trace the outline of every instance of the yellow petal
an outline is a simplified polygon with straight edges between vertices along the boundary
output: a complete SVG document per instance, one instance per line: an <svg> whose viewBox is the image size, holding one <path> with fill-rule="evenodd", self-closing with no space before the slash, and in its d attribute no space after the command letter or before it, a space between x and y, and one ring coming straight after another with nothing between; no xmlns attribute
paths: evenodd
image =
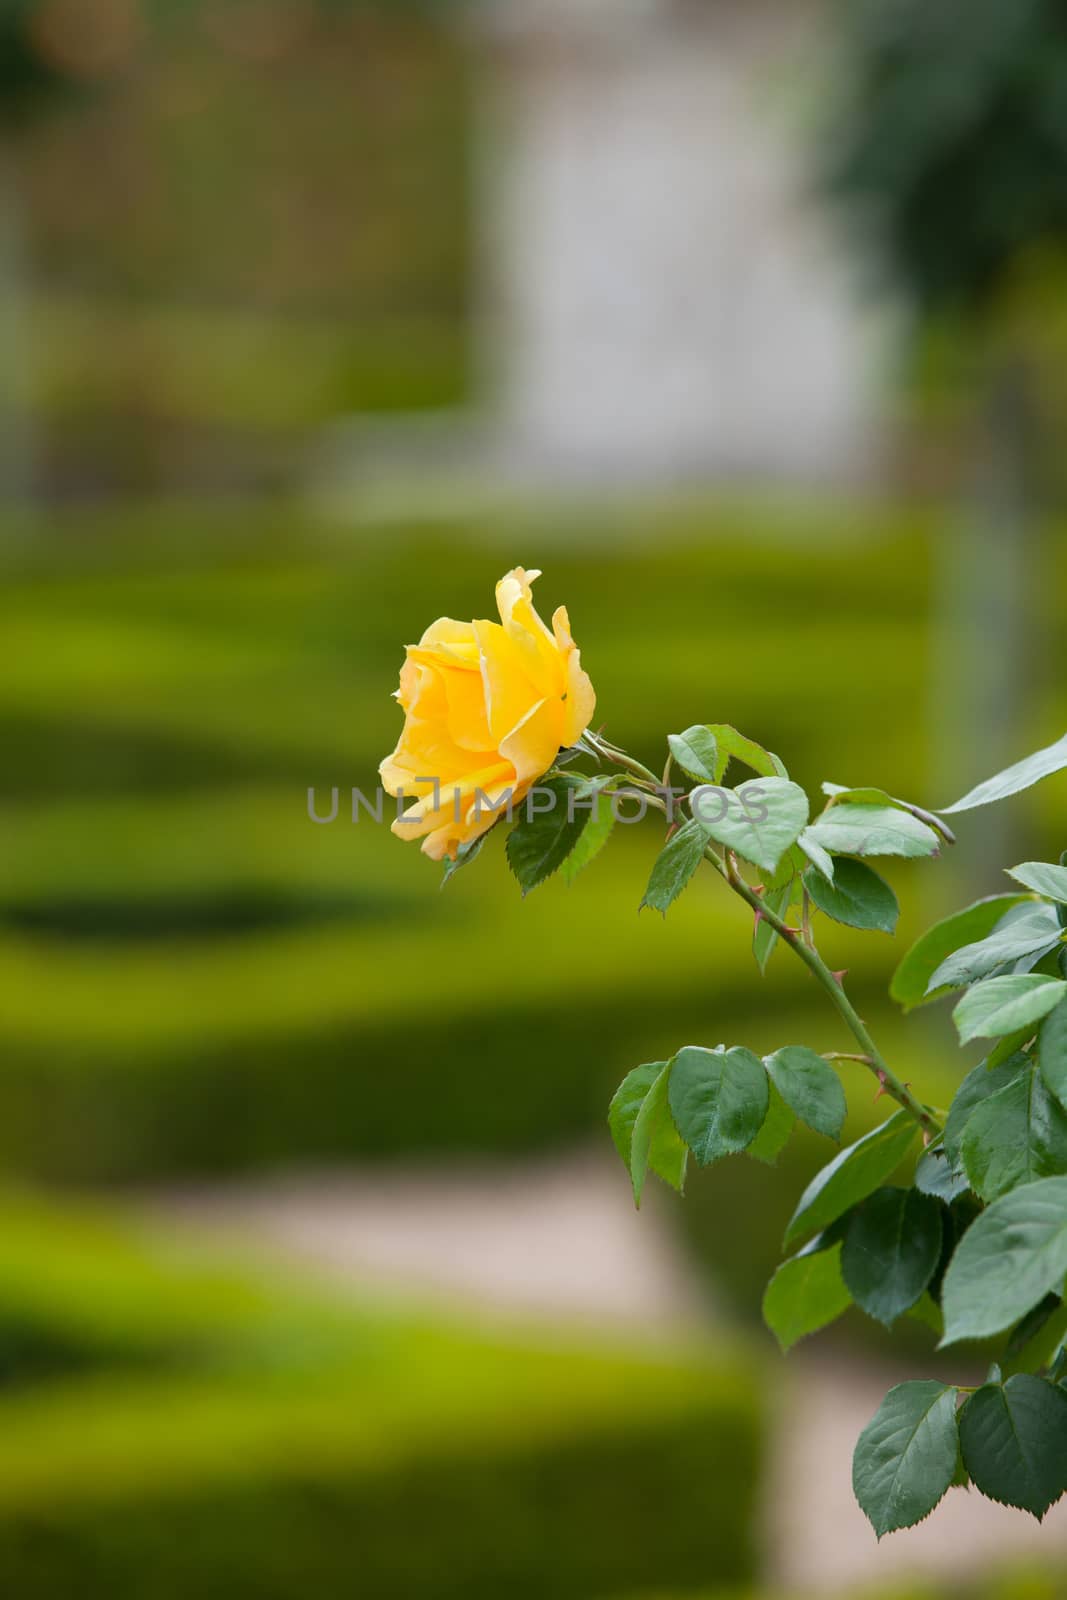
<svg viewBox="0 0 1067 1600"><path fill-rule="evenodd" d="M469 844L488 831L501 817L512 818L518 815L518 807L528 788L515 785L509 768L507 780L494 784L486 783L477 799L472 799L462 812L460 821L456 822L454 809L445 822L424 836L421 848L424 853L436 860L455 855L460 846ZM509 800L511 805L510 814L507 809Z"/></svg>
<svg viewBox="0 0 1067 1600"><path fill-rule="evenodd" d="M496 745L489 726L484 682L480 670L470 671L446 671L444 678L448 707L448 728L454 742L458 747L474 752L491 751Z"/></svg>
<svg viewBox="0 0 1067 1600"><path fill-rule="evenodd" d="M408 653L401 668L399 680L399 686L394 696L405 711L409 709L414 699L417 687L417 666Z"/></svg>
<svg viewBox="0 0 1067 1600"><path fill-rule="evenodd" d="M533 606L530 579L540 575L535 572L528 574L519 567L504 577L497 585L496 596L502 624L523 660L526 671L541 695L562 694L565 686L565 677L561 655L555 639Z"/></svg>
<svg viewBox="0 0 1067 1600"><path fill-rule="evenodd" d="M432 792L432 773L424 776L431 781L418 782L417 777L422 774L422 765L419 761L404 762L402 755L395 752L380 763L378 770L383 788L388 795L395 797L401 794L413 798Z"/></svg>
<svg viewBox="0 0 1067 1600"><path fill-rule="evenodd" d="M471 843L482 833L486 832L492 825L491 819L476 827L449 823L424 836L421 847L422 852L432 859L438 861L455 856L460 846Z"/></svg>
<svg viewBox="0 0 1067 1600"><path fill-rule="evenodd" d="M564 654L574 648L574 641L570 631L569 615L566 607L561 605L554 611L552 619L552 628L554 640L559 651Z"/></svg>
<svg viewBox="0 0 1067 1600"><path fill-rule="evenodd" d="M489 727L497 746L543 696L527 672L527 659L512 637L502 625L486 621L476 621L474 626L481 654L481 669Z"/></svg>
<svg viewBox="0 0 1067 1600"><path fill-rule="evenodd" d="M561 745L573 743L588 725L595 709L595 695L574 643L565 607L557 608L550 632L533 606L531 585L540 573L516 567L496 585L500 623L439 618L407 652L397 696L407 715L398 745L380 766L383 784L391 793L411 796L413 803L392 829L402 838L421 838L424 852L439 859L488 830L498 818L494 806L510 796L514 807L553 763Z"/></svg>
<svg viewBox="0 0 1067 1600"><path fill-rule="evenodd" d="M475 806L486 813L488 826L496 819L488 807L504 788L510 787L515 775L509 763L498 760L483 768L469 772L453 783L441 783L436 792L430 790L405 810L402 816L391 823L391 831L401 838L419 838L443 826L467 827ZM485 800L478 806L478 792L485 796Z"/></svg>
<svg viewBox="0 0 1067 1600"><path fill-rule="evenodd" d="M580 652L575 648L569 655L567 663L567 697L565 702L562 741L565 746L573 745L590 725L595 711L596 697L591 680L580 664Z"/></svg>
<svg viewBox="0 0 1067 1600"><path fill-rule="evenodd" d="M553 763L560 748L564 721L564 704L552 697L538 702L500 744L501 753L514 767L517 784L527 784L543 775Z"/></svg>
<svg viewBox="0 0 1067 1600"><path fill-rule="evenodd" d="M420 792L409 780L416 777L437 778L443 783L452 782L474 766L481 766L484 760L480 752L473 762L470 748L460 745L453 736L447 677L449 669L443 669L430 658L430 665L414 660L419 650L416 646L409 654L414 664L415 682L401 736L396 748L379 767L384 787L394 795L400 787L413 793ZM469 729L473 743L480 732L486 733L485 748L492 753L495 744L485 726L479 729L473 721ZM481 674L456 672L453 676L469 678L480 701L481 695Z"/></svg>
<svg viewBox="0 0 1067 1600"><path fill-rule="evenodd" d="M477 654L471 622L458 622L450 618L439 618L424 631L417 648L428 649L439 648L457 660L469 659L472 653L476 662Z"/></svg>

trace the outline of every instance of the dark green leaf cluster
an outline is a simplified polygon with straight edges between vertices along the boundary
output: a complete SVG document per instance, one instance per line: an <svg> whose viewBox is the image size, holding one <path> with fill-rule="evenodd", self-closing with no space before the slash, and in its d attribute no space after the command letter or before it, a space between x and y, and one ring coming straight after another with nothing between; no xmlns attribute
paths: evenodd
<svg viewBox="0 0 1067 1600"><path fill-rule="evenodd" d="M872 1073L897 1108L888 1119L838 1151L807 1185L785 1230L786 1258L765 1292L764 1318L784 1349L855 1307L888 1327L905 1315L918 1318L948 1347L964 1340L1001 1338L1000 1366L977 1392L930 1380L894 1388L860 1440L855 1457L855 1493L879 1535L924 1518L953 1483L968 1481L988 1496L1040 1516L1067 1488L1067 1059L1067 862L1025 862L1011 870L1012 892L977 902L929 930L899 963L890 991L906 1010L950 994L959 1041L989 1040L988 1057L963 1080L947 1113L926 1105L892 1072L814 941L818 914L862 932L893 934L899 917L895 894L867 857L934 858L954 836L940 815L877 788L825 784L818 815L778 758L728 724L702 724L670 736L663 778L590 731L542 780L506 836L506 858L525 895L559 870L569 881L602 850L612 833L620 800L661 821L666 833L640 904L666 913L705 861L754 914L753 953L763 971L778 945L790 945L822 986L860 1049L823 1055L793 1044L761 1057L744 1046L690 1044L630 1071L610 1104L610 1129L639 1205L650 1172L681 1192L690 1157L703 1167L736 1154L773 1164L799 1121L839 1142L848 1111L838 1063ZM1067 736L978 786L944 811L962 814L1019 792L1067 765ZM478 853L480 839L446 865L446 879ZM589 755L606 769L588 776L570 764Z"/></svg>
<svg viewBox="0 0 1067 1600"><path fill-rule="evenodd" d="M1067 1392L1047 1379L1019 1373L1003 1381L996 1371L988 1382L964 1398L958 1388L931 1380L910 1381L892 1388L857 1443L853 1466L853 1484L856 1497L878 1536L914 1525L929 1515L954 1483L972 1483L986 1497L1041 1517L1067 1490Z"/></svg>
<svg viewBox="0 0 1067 1600"><path fill-rule="evenodd" d="M998 1368L973 1395L938 1383L907 1383L892 1391L858 1443L854 1466L855 1493L879 1535L925 1518L953 1482L969 1481L986 1496L1041 1516L1067 1489L1067 1397L1061 1384L1067 1361L1067 1000L1063 956L1067 935L1067 854L1057 863L1026 862L1008 872L1024 891L980 901L935 926L910 950L896 970L891 993L906 1009L954 993L953 1016L961 1042L991 1040L989 1055L962 1081L945 1118L943 1132L923 1153L910 1191L884 1191L857 1209L841 1247L839 1270L852 1299L876 1316L898 1310L934 1261L925 1286L935 1303L943 1345L1004 1336L1005 1382ZM975 789L951 810L970 809L1007 796L1064 764L1067 748L1064 740ZM841 1295L835 1283L816 1306L798 1281L799 1309L776 1297L769 1308L790 1337L810 1331L838 1313ZM858 1241L860 1246L848 1275L848 1240ZM935 1249L936 1217L944 1230L940 1250Z"/></svg>
<svg viewBox="0 0 1067 1600"><path fill-rule="evenodd" d="M631 1173L635 1199L639 1202L648 1169L681 1191L690 1152L703 1167L731 1154L746 1152L761 1160L773 1162L786 1143L797 1118L816 1131L837 1140L846 1114L845 1095L836 1073L823 1057L799 1045L786 1047L761 1059L744 1047L707 1046L685 1046L668 1061L638 1066L627 1075L612 1101L608 1117L615 1144Z"/></svg>
<svg viewBox="0 0 1067 1600"><path fill-rule="evenodd" d="M932 928L899 963L891 991L906 1009L952 994L959 1040L989 1039L989 1056L964 1079L946 1115L918 1103L890 1074L875 1051L824 1057L802 1046L788 1046L762 1058L742 1046L689 1046L629 1074L612 1103L610 1125L639 1201L649 1169L681 1191L690 1155L702 1166L739 1153L773 1163L799 1118L817 1132L839 1140L847 1109L836 1061L852 1059L874 1072L900 1105L890 1118L838 1152L803 1192L784 1235L788 1256L764 1294L764 1318L784 1349L829 1325L852 1305L888 1327L904 1314L919 1318L946 1344L1002 1336L1002 1364L976 1393L935 1381L904 1384L892 1391L856 1447L855 1492L879 1536L925 1518L953 1483L969 1482L987 1496L1041 1515L1067 1488L1067 1342L1067 973L1067 855L1058 863L1026 862L1010 871L1018 890L978 902ZM816 911L862 931L894 932L899 908L891 887L862 859L869 855L934 856L953 835L939 816L878 789L823 785L827 803L817 818L778 760L730 730L707 724L671 738L669 761L696 781L652 870L644 902L665 912L706 857L757 912L753 953L764 968L777 942L788 940L836 996L838 985L819 959L810 926ZM947 811L965 812L1014 793L1067 764L1067 738L974 789ZM758 772L727 794L733 803L706 809L734 755ZM843 998L838 1004L862 1043L866 1031Z"/></svg>
<svg viewBox="0 0 1067 1600"><path fill-rule="evenodd" d="M0 105L4 122L9 124L23 120L36 103L50 95L62 82L62 74L47 60L43 51L35 42L33 31L34 14L44 10L37 0L9 0L0 10Z"/></svg>
<svg viewBox="0 0 1067 1600"><path fill-rule="evenodd" d="M79 61L77 48L64 50L62 36L56 44L57 22L60 34L69 25L56 7L49 6L46 0L4 0L0 7L0 129L19 130L64 97L92 94L105 88L123 70L121 61L103 68L91 59Z"/></svg>
<svg viewBox="0 0 1067 1600"><path fill-rule="evenodd" d="M826 140L828 185L878 237L893 270L927 307L974 307L998 289L1022 253L1067 239L1063 106L1067 100L1067 5L1061 0L942 0L932 7L923 0L850 0L839 8L844 50L840 79L849 89L847 104L837 107Z"/></svg>
<svg viewBox="0 0 1067 1600"><path fill-rule="evenodd" d="M696 725L669 739L668 775L673 765L698 782L690 792L671 791L674 827L653 867L642 904L665 913L716 846L728 857L753 869L755 891L775 917L782 918L796 905L858 929L893 933L900 912L893 889L861 858L873 856L935 857L943 841L952 841L951 832L938 817L876 788L850 789L826 783L824 810L812 821L808 797L789 777L780 759L729 725ZM759 917L754 930L753 951L761 970L765 970L780 937L770 918ZM731 788L722 787L733 760L757 775Z"/></svg>

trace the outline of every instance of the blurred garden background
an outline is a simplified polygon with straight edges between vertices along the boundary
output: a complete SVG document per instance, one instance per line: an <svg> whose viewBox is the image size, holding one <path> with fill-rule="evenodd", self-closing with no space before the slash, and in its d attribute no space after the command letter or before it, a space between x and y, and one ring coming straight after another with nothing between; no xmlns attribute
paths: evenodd
<svg viewBox="0 0 1067 1600"><path fill-rule="evenodd" d="M1034 1525L958 1491L934 1523L877 1545L849 1495L850 1447L893 1374L941 1371L929 1331L915 1324L909 1368L857 1314L784 1364L758 1315L798 1186L829 1152L800 1134L775 1169L734 1158L634 1210L606 1130L607 1098L627 1069L690 1042L841 1047L835 1022L780 956L761 978L743 918L709 880L660 920L636 911L659 840L654 826L628 828L571 890L554 880L523 903L496 843L440 894L437 868L344 804L396 742L401 651L434 617L488 614L494 581L513 564L542 567L541 609L566 603L609 737L657 766L668 731L726 720L782 754L799 783L870 783L933 805L1063 732L1067 564L1063 475L1067 176L1067 15L1059 2L828 5L426 0L0 0L0 596L9 665L0 679L0 1586L21 1599L301 1598L320 1589L389 1600L559 1596L563 1600L871 1592L924 1600L961 1572L976 1600L1058 1597L1067 1519ZM944 1102L967 1067L942 1010L903 1020L885 998L894 962L930 919L997 885L999 863L1062 851L1065 785L1053 780L995 820L967 820L951 857L889 867L904 910L898 938L825 937L900 1074ZM306 794L342 791L339 820L315 826ZM854 1133L878 1114L860 1081L849 1104Z"/></svg>

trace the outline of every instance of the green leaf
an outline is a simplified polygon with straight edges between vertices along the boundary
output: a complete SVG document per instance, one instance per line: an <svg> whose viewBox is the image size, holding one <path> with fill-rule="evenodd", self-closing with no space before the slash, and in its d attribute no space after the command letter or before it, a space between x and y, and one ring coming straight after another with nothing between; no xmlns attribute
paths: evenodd
<svg viewBox="0 0 1067 1600"><path fill-rule="evenodd" d="M872 1317L888 1326L917 1302L932 1279L940 1258L942 1243L941 1208L937 1201L915 1189L883 1188L870 1195L851 1213L844 1239L841 1264L846 1285L857 1304Z"/></svg>
<svg viewBox="0 0 1067 1600"><path fill-rule="evenodd" d="M961 1043L982 1037L996 1038L1037 1022L1055 1008L1067 992L1067 981L1038 974L1017 974L986 979L969 990L954 1008L953 1017Z"/></svg>
<svg viewBox="0 0 1067 1600"><path fill-rule="evenodd" d="M822 792L836 801L896 806L897 802L884 789L874 786L857 786L841 785L825 780L821 785Z"/></svg>
<svg viewBox="0 0 1067 1600"><path fill-rule="evenodd" d="M745 1048L737 1047L727 1050L688 1046L679 1051L673 1062L670 1084L670 1105L676 1127L701 1164L706 1165L727 1154L742 1151L758 1136L769 1107L768 1079L760 1060Z"/></svg>
<svg viewBox="0 0 1067 1600"><path fill-rule="evenodd" d="M786 1145L795 1125L795 1116L786 1104L772 1082L769 1086L769 1102L766 1116L754 1141L746 1147L745 1154L768 1165L775 1165L779 1154Z"/></svg>
<svg viewBox="0 0 1067 1600"><path fill-rule="evenodd" d="M917 1165L914 1180L915 1187L920 1193L932 1196L948 1204L968 1191L969 1185L966 1175L955 1170L949 1161L944 1147L939 1145L924 1151Z"/></svg>
<svg viewBox="0 0 1067 1600"><path fill-rule="evenodd" d="M630 1166L635 1202L639 1207L645 1178L649 1168L680 1193L683 1189L689 1152L674 1125L668 1104L669 1066L665 1063L648 1090L633 1125Z"/></svg>
<svg viewBox="0 0 1067 1600"><path fill-rule="evenodd" d="M1049 1294L1012 1329L1005 1352L1006 1361L1012 1372L1033 1372L1052 1363L1067 1331L1067 1308L1058 1295Z"/></svg>
<svg viewBox="0 0 1067 1600"><path fill-rule="evenodd" d="M487 829L486 832L471 842L458 846L455 857L445 857L441 885L442 889L460 869L470 864L479 854L492 829Z"/></svg>
<svg viewBox="0 0 1067 1600"><path fill-rule="evenodd" d="M801 1339L829 1325L848 1308L851 1299L840 1270L841 1246L839 1242L827 1248L811 1247L781 1264L770 1281L763 1297L762 1309L764 1321L785 1353Z"/></svg>
<svg viewBox="0 0 1067 1600"><path fill-rule="evenodd" d="M616 1091L610 1103L608 1117L612 1139L625 1166L630 1169L633 1130L638 1114L650 1088L667 1063L658 1061L639 1065L628 1072Z"/></svg>
<svg viewBox="0 0 1067 1600"><path fill-rule="evenodd" d="M986 1056L985 1066L989 1069L993 1069L1008 1061L1025 1047L1034 1036L1034 1025L1029 1025L999 1039Z"/></svg>
<svg viewBox="0 0 1067 1600"><path fill-rule="evenodd" d="M779 758L742 734L730 725L708 725L706 730L715 741L718 754L712 781L717 784L722 781L730 761L735 758L763 777L788 776Z"/></svg>
<svg viewBox="0 0 1067 1600"><path fill-rule="evenodd" d="M806 825L808 817L808 800L804 790L786 779L774 777L750 782L732 791L711 785L695 789L689 799L693 815L708 835L757 866L773 872Z"/></svg>
<svg viewBox="0 0 1067 1600"><path fill-rule="evenodd" d="M537 787L539 794L551 795L553 802L551 809L539 810L531 817L526 811L507 836L506 849L508 863L522 890L524 896L554 873L575 847L589 819L588 808L575 809L578 799L584 799L589 793L591 780L576 774L561 773L542 779Z"/></svg>
<svg viewBox="0 0 1067 1600"><path fill-rule="evenodd" d="M948 843L955 843L955 835L937 814L915 804L891 795L881 788L869 786L861 787L842 786L825 781L821 786L824 793L839 802L888 805L908 812L940 833Z"/></svg>
<svg viewBox="0 0 1067 1600"><path fill-rule="evenodd" d="M595 787L591 783L589 799L592 809L586 813L586 820L576 843L561 865L561 874L568 887L580 872L598 855L612 833L616 819L610 792L620 780L613 776L594 780Z"/></svg>
<svg viewBox="0 0 1067 1600"><path fill-rule="evenodd" d="M964 1233L946 1273L941 1296L946 1328L943 1344L986 1337L1002 1332L1030 1311L1050 1291L1058 1292L1067 1274L1067 1176L1046 1178L1013 1190L991 1204Z"/></svg>
<svg viewBox="0 0 1067 1600"><path fill-rule="evenodd" d="M1010 912L991 934L979 941L965 945L945 958L931 975L928 986L929 991L962 987L988 975L996 969L1034 954L1045 954L1059 942L1060 930L1052 907L1042 906L1027 910L1021 916Z"/></svg>
<svg viewBox="0 0 1067 1600"><path fill-rule="evenodd" d="M1050 900L1067 904L1067 867L1048 863L1026 862L1008 870L1008 875L1023 885Z"/></svg>
<svg viewBox="0 0 1067 1600"><path fill-rule="evenodd" d="M761 972L765 973L768 962L779 940L779 935L770 922L763 916L756 920L753 935L753 953ZM791 884L787 883L782 888L765 890L764 902L772 912L779 916L784 916L788 909L791 901Z"/></svg>
<svg viewBox="0 0 1067 1600"><path fill-rule="evenodd" d="M1067 733L1058 742L1033 754L991 778L981 783L952 805L939 808L947 814L968 810L1009 797L1030 787L1045 777L1067 767Z"/></svg>
<svg viewBox="0 0 1067 1600"><path fill-rule="evenodd" d="M931 927L912 947L899 964L891 982L890 995L908 1010L938 997L928 992L929 979L945 957L962 945L980 940L990 933L1008 910L1022 902L1025 897L1018 895L1002 895L980 900Z"/></svg>
<svg viewBox="0 0 1067 1600"><path fill-rule="evenodd" d="M784 1242L786 1248L809 1234L822 1230L883 1184L897 1167L916 1137L918 1125L903 1108L884 1123L842 1151L812 1179L802 1196L787 1228Z"/></svg>
<svg viewBox="0 0 1067 1600"><path fill-rule="evenodd" d="M943 1137L945 1151L952 1166L957 1169L961 1166L963 1136L970 1117L980 1103L1012 1082L1021 1066L1026 1064L1027 1058L1017 1051L1010 1059L991 1070L984 1061L969 1072L958 1088L950 1106Z"/></svg>
<svg viewBox="0 0 1067 1600"><path fill-rule="evenodd" d="M1023 1055L1012 1077L995 1093L985 1097L968 1118L961 1142L962 1162L974 1191L987 1203L1023 1184L1067 1172L1067 1114L1049 1092L1036 1065Z"/></svg>
<svg viewBox="0 0 1067 1600"><path fill-rule="evenodd" d="M1046 1085L1061 1106L1067 1109L1067 997L1044 1018L1040 1028L1038 1047L1041 1074Z"/></svg>
<svg viewBox="0 0 1067 1600"><path fill-rule="evenodd" d="M717 744L712 730L705 725L694 725L681 734L668 735L668 745L673 759L683 771L700 783L716 783L719 757Z"/></svg>
<svg viewBox="0 0 1067 1600"><path fill-rule="evenodd" d="M989 1499L1027 1511L1040 1520L1067 1489L1067 1394L1055 1385L1031 1375L1017 1374L1002 1384L988 1384L979 1389L967 1403L958 1422L963 1459L974 1485Z"/></svg>
<svg viewBox="0 0 1067 1600"><path fill-rule="evenodd" d="M645 1177L649 1168L679 1192L683 1188L687 1161L687 1150L670 1117L667 1092L668 1063L654 1062L635 1067L622 1082L609 1106L609 1127L617 1149L631 1176L636 1202L639 1206Z"/></svg>
<svg viewBox="0 0 1067 1600"><path fill-rule="evenodd" d="M839 1139L847 1109L844 1092L836 1071L820 1056L806 1047L786 1046L763 1059L766 1069L785 1102L808 1127L835 1140Z"/></svg>
<svg viewBox="0 0 1067 1600"><path fill-rule="evenodd" d="M957 1390L930 1379L903 1383L890 1390L874 1418L861 1433L853 1458L853 1487L857 1499L879 1539L887 1533L915 1525L929 1515L947 1491L956 1475L959 1449L956 1415Z"/></svg>
<svg viewBox="0 0 1067 1600"><path fill-rule="evenodd" d="M642 909L647 906L664 914L685 888L701 863L707 843L707 833L698 822L690 821L677 830L666 843L655 861L641 905Z"/></svg>
<svg viewBox="0 0 1067 1600"><path fill-rule="evenodd" d="M940 847L938 835L926 824L907 811L892 807L847 803L832 804L811 826L808 836L834 855L921 857L938 855Z"/></svg>
<svg viewBox="0 0 1067 1600"><path fill-rule="evenodd" d="M818 908L839 923L865 930L894 933L899 915L899 906L894 892L881 876L863 862L846 857L837 860L833 884L827 883L819 873L810 869L805 875L804 882L811 899Z"/></svg>
<svg viewBox="0 0 1067 1600"><path fill-rule="evenodd" d="M782 856L776 868L772 870L764 869L762 873L764 890L778 890L789 886L792 898L797 899L797 878L806 868L806 859L798 844L793 844Z"/></svg>
<svg viewBox="0 0 1067 1600"><path fill-rule="evenodd" d="M797 844L816 870L831 885L835 877L835 865L833 857L810 836L810 828L805 828L798 837Z"/></svg>

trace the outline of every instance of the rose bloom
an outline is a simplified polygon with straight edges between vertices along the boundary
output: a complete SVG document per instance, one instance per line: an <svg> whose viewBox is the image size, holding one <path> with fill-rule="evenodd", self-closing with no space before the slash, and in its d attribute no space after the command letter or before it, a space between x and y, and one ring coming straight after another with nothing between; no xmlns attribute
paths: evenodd
<svg viewBox="0 0 1067 1600"><path fill-rule="evenodd" d="M415 802L391 826L401 838L422 838L422 850L435 860L452 855L487 831L498 817L489 807L508 796L516 804L552 765L560 748L574 744L591 722L596 696L570 632L567 610L561 606L554 613L550 632L534 608L530 586L540 572L514 568L495 586L500 622L477 620L465 624L443 617L430 625L417 646L408 646L396 697L406 715L398 747L379 767L383 785L389 794L411 796Z"/></svg>

